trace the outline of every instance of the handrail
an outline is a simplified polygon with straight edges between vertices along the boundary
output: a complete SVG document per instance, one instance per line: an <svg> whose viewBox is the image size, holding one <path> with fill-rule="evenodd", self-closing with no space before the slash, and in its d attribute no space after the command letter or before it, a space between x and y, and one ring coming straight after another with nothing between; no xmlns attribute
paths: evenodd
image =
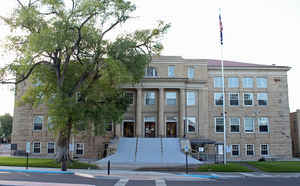
<svg viewBox="0 0 300 186"><path fill-rule="evenodd" d="M136 162L137 155L138 149L138 137L136 137L136 145L135 154L134 161Z"/></svg>

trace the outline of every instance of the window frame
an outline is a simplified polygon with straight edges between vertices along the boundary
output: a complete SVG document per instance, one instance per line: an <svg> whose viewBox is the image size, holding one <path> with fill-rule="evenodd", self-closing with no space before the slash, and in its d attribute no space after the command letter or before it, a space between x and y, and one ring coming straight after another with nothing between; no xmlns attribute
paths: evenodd
<svg viewBox="0 0 300 186"><path fill-rule="evenodd" d="M148 66L145 71L145 77L158 77L157 69L156 68L152 66ZM148 70L152 69L151 70L151 71Z"/></svg>
<svg viewBox="0 0 300 186"><path fill-rule="evenodd" d="M105 122L104 125L105 132L112 132L113 130L113 122L112 121L110 122ZM111 126L109 128L111 129L109 130L108 131L108 126Z"/></svg>
<svg viewBox="0 0 300 186"><path fill-rule="evenodd" d="M254 144L245 144L245 155L248 156L255 156L255 149ZM251 145L252 146L252 150L253 154L248 154L248 145Z"/></svg>
<svg viewBox="0 0 300 186"><path fill-rule="evenodd" d="M188 68L188 72L187 73L188 79L193 79L195 75L195 70L193 66L189 66Z"/></svg>
<svg viewBox="0 0 300 186"><path fill-rule="evenodd" d="M260 144L260 155L263 156L269 156L270 155L270 151L269 144ZM262 146L265 145L267 146L267 154L262 154L262 149L263 151Z"/></svg>
<svg viewBox="0 0 300 186"><path fill-rule="evenodd" d="M35 115L33 118L33 130L36 131L42 131L43 129L44 120L44 116L42 115ZM35 118L38 118L36 117L41 117L41 126L40 127L42 128L38 129L37 130L35 123L36 125Z"/></svg>
<svg viewBox="0 0 300 186"><path fill-rule="evenodd" d="M78 155L83 156L84 154L84 143L75 143L75 147L74 152L75 150L75 155ZM82 154L78 154L77 151L78 153L77 149L78 150L82 150ZM81 145L83 146L79 149L77 147L77 145Z"/></svg>
<svg viewBox="0 0 300 186"><path fill-rule="evenodd" d="M215 128L215 133L224 133L224 119L223 117L216 117L214 118ZM218 130L217 132L217 125L221 126L221 124L217 124L217 119L222 119L223 121L222 125L223 129L223 131L219 132Z"/></svg>
<svg viewBox="0 0 300 186"><path fill-rule="evenodd" d="M175 65L169 65L168 68L168 77L175 77Z"/></svg>
<svg viewBox="0 0 300 186"><path fill-rule="evenodd" d="M194 106L196 103L196 92L194 91L187 91L186 95L187 93L186 100L186 105L189 106ZM192 98L193 97L193 101L192 102L188 101L192 99L189 99ZM191 97L191 94L193 94L193 96Z"/></svg>
<svg viewBox="0 0 300 186"><path fill-rule="evenodd" d="M134 92L131 92L127 91L126 93L125 91L125 96L128 97L129 97L129 105L134 105ZM131 95L131 96L130 97L130 95Z"/></svg>
<svg viewBox="0 0 300 186"><path fill-rule="evenodd" d="M169 106L176 106L177 104L177 92L173 91L166 91L165 94L165 104ZM173 103L174 99L174 98L168 98L168 94L170 97L173 97L175 94L175 104ZM171 104L167 101L170 100L168 101L172 100L172 104Z"/></svg>
<svg viewBox="0 0 300 186"><path fill-rule="evenodd" d="M35 154L41 154L41 142L39 142L35 141L37 142L32 142L32 153ZM39 147L36 147L35 148L35 144L36 144L39 143ZM35 149L38 148L39 150L39 152L35 152Z"/></svg>
<svg viewBox="0 0 300 186"><path fill-rule="evenodd" d="M240 133L240 119L239 117L231 117L229 118L230 124L230 133ZM232 126L238 126L238 130L239 128L238 132L232 131ZM239 124L232 124L232 119L238 119L239 123Z"/></svg>
<svg viewBox="0 0 300 186"><path fill-rule="evenodd" d="M260 106L268 106L268 93L263 92L261 93L257 93L257 100L256 98L257 102L257 105ZM264 101L266 101L266 104L265 105L261 104L260 105L260 100ZM266 97L265 96L266 99L265 100L261 99L260 99L261 95L265 95Z"/></svg>
<svg viewBox="0 0 300 186"><path fill-rule="evenodd" d="M144 105L148 106L155 105L156 105L156 95L155 91L145 91L144 96ZM153 93L154 97L155 98L149 98L147 96L149 92L149 94ZM153 99L154 100L153 103L152 105L152 103L153 102L148 102ZM149 100L147 103L147 97ZM150 105L149 103L150 103L151 103Z"/></svg>
<svg viewBox="0 0 300 186"><path fill-rule="evenodd" d="M186 128L186 132L189 133L196 133L197 129L197 118L194 116L187 116L189 117L184 117L184 123ZM190 131L189 129L189 125L192 123L190 122L192 118L193 120L194 118L194 131ZM187 121L189 122L186 122Z"/></svg>
<svg viewBox="0 0 300 186"><path fill-rule="evenodd" d="M269 133L270 129L270 121L268 117L260 117L256 120L258 120L258 129L259 133ZM262 126L267 126L267 131L261 131L260 127ZM261 119L267 119L267 124L263 124L261 123Z"/></svg>
<svg viewBox="0 0 300 186"><path fill-rule="evenodd" d="M52 130L54 127L53 122L50 120L52 120L50 116L48 116L47 121L47 128L48 130Z"/></svg>
<svg viewBox="0 0 300 186"><path fill-rule="evenodd" d="M235 106L240 106L240 94L237 92L230 92L228 98L229 96L229 105L234 107ZM237 94L237 98L239 98L237 100L238 104L236 105L232 105L231 102L231 95L235 95L233 94ZM234 99L233 101L235 101Z"/></svg>
<svg viewBox="0 0 300 186"><path fill-rule="evenodd" d="M256 88L268 88L268 79L263 77L260 77L256 78ZM263 84L257 82L264 82L263 85L265 86L260 86ZM260 80L265 80L263 81L258 81Z"/></svg>
<svg viewBox="0 0 300 186"><path fill-rule="evenodd" d="M244 77L242 80L242 84L243 88L253 88L254 86L253 85L254 83L253 78L249 77ZM250 84L251 81L251 86L249 86Z"/></svg>
<svg viewBox="0 0 300 186"><path fill-rule="evenodd" d="M56 143L51 141L52 142L48 142L47 145L47 154L55 154L56 152ZM49 153L49 143L53 143L53 153Z"/></svg>
<svg viewBox="0 0 300 186"><path fill-rule="evenodd" d="M240 155L240 144L231 144L231 156L234 157L239 157ZM237 151L238 149L237 153L238 151L238 155L234 155L233 153L234 151L233 150L233 146L237 146L238 147Z"/></svg>
<svg viewBox="0 0 300 186"><path fill-rule="evenodd" d="M244 117L244 133L255 133L255 118L251 117ZM246 119L251 119L252 121L252 126L253 130L251 131L246 131Z"/></svg>
<svg viewBox="0 0 300 186"><path fill-rule="evenodd" d="M218 77L214 77L214 82L213 87L216 88L223 88L223 78L219 76ZM218 82L219 81L221 82Z"/></svg>
<svg viewBox="0 0 300 186"><path fill-rule="evenodd" d="M249 107L254 106L254 100L253 93L250 93L247 92L243 93L243 105ZM246 98L245 100L245 95L247 94L251 95L251 100L252 104L250 105L245 104Z"/></svg>
<svg viewBox="0 0 300 186"><path fill-rule="evenodd" d="M223 106L224 102L224 94L219 92L215 92L214 95L214 105L217 106ZM216 100L216 95L221 95L222 99L217 99ZM217 104L217 101L221 101L222 100L222 104Z"/></svg>
<svg viewBox="0 0 300 186"><path fill-rule="evenodd" d="M228 80L228 88L239 88L239 78L237 77L229 77ZM237 81L237 85L233 84L231 83L234 83L230 80L234 80L235 78Z"/></svg>

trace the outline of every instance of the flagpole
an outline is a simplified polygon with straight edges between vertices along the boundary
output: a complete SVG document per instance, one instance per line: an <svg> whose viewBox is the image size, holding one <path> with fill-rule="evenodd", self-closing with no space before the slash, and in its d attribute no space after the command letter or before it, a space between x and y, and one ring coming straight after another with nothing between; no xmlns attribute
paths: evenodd
<svg viewBox="0 0 300 186"><path fill-rule="evenodd" d="M225 94L225 86L224 69L223 52L223 35L222 30L223 32L223 26L221 20L221 9L219 9L220 13L219 12L220 29L220 38L221 56L221 61L222 85L223 103L223 111L222 116L223 114L223 119L224 133L223 131L224 137L224 148L223 146L224 152L223 151L224 158L224 163L226 166L227 162L227 149L226 132L226 116L225 107L226 103Z"/></svg>

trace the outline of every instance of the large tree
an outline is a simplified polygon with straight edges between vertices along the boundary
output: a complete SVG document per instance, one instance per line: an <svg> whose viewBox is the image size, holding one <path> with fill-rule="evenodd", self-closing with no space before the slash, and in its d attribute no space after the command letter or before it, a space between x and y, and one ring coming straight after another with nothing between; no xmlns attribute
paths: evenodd
<svg viewBox="0 0 300 186"><path fill-rule="evenodd" d="M170 25L160 22L156 28L150 29L138 30L130 34L119 33L117 37L107 38L107 34L114 30L120 25L124 25L136 7L131 2L122 0L17 0L19 5L11 16L1 18L13 29L7 47L15 52L16 56L13 62L1 69L0 74L0 82L18 84L29 79L33 84L24 95L22 101L26 103L30 102L34 105L47 104L57 137L57 158L62 164L62 170L66 170L66 162L68 158L68 146L71 134L78 128L86 128L93 124L94 131L101 131L104 121L117 121L126 110L129 101L120 87L121 83L137 83L143 76L145 67L151 60L151 56L158 54L162 49L160 39ZM7 80L8 74L14 74L16 78L12 81Z"/></svg>
<svg viewBox="0 0 300 186"><path fill-rule="evenodd" d="M7 113L8 114L3 114L5 115L0 116L0 137L3 138L9 139L11 135L12 131L12 125L13 119L11 115Z"/></svg>

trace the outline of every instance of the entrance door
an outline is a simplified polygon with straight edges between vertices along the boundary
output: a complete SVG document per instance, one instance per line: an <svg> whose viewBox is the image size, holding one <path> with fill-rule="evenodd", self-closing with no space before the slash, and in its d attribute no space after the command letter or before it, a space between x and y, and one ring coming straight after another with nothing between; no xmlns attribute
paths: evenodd
<svg viewBox="0 0 300 186"><path fill-rule="evenodd" d="M155 122L145 122L145 137L155 137Z"/></svg>
<svg viewBox="0 0 300 186"><path fill-rule="evenodd" d="M123 136L126 137L134 137L134 122L130 121L124 121L123 124Z"/></svg>
<svg viewBox="0 0 300 186"><path fill-rule="evenodd" d="M175 122L167 122L166 125L166 136L169 137L174 137L178 136L176 134L176 129L177 123Z"/></svg>

